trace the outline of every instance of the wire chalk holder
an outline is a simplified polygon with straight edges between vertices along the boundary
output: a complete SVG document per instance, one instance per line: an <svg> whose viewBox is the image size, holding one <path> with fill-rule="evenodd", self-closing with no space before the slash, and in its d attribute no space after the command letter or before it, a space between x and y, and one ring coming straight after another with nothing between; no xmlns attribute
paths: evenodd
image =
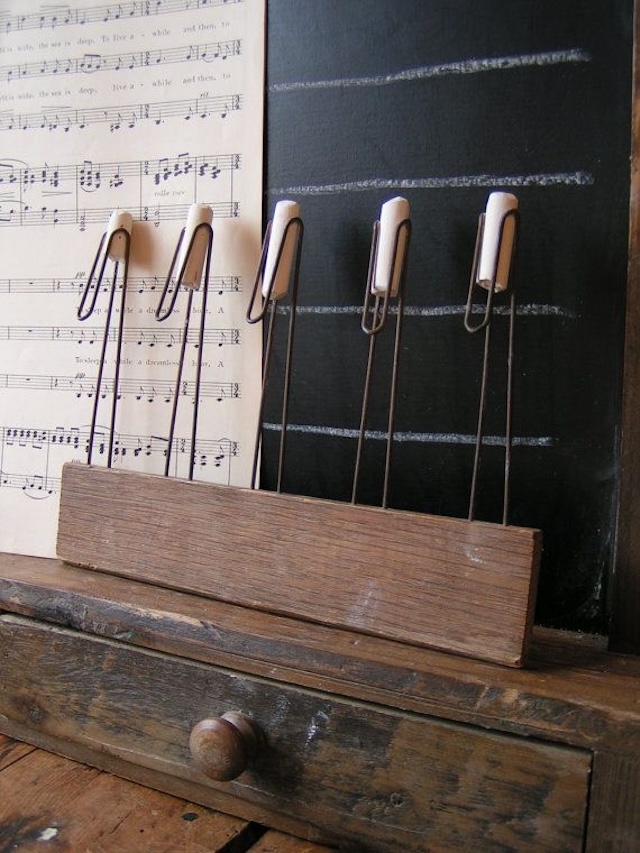
<svg viewBox="0 0 640 853"><path fill-rule="evenodd" d="M524 666L531 638L542 537L539 530L258 489L255 480L261 433L257 434L252 488L68 463L63 468L57 546L58 556L65 562L228 603L235 608L256 609L349 632L345 637L376 636L516 667ZM289 291L294 315L303 223L292 203L279 208L266 234L248 314L249 322L283 311L276 304ZM375 228L362 327L373 341L384 331L396 299L400 322L402 313L402 275L409 236L408 209L399 209L390 228L383 214ZM263 396L267 381L275 318L271 315L265 337ZM284 394L278 482L281 486L289 388ZM292 317L290 321L285 386L291 378ZM371 281L372 272L386 254L389 266ZM200 226L206 253L210 250L209 226ZM390 411L389 446L393 437L393 415Z"/></svg>
<svg viewBox="0 0 640 853"><path fill-rule="evenodd" d="M289 323L287 336L280 429L280 438L276 490L281 493L284 465L292 364L292 358L299 274L304 227L300 215L299 205L292 201L281 201L276 204L273 218L267 227L253 289L246 316L247 322L253 324L263 321L267 313L269 317L263 352L262 383L251 476L251 488L255 489L257 484L265 400L275 333L278 303L290 292L289 309Z"/></svg>
<svg viewBox="0 0 640 853"><path fill-rule="evenodd" d="M194 293L202 285L202 299L194 389L194 408L191 423L191 431L188 479L193 480L195 462L197 429L201 381L206 310L213 239L212 218L212 207L201 204L193 204L190 208L186 224L179 238L155 314L157 320L163 322L173 314L181 287L188 291L174 394L173 399L166 453L164 475L169 475L180 393Z"/></svg>
<svg viewBox="0 0 640 853"><path fill-rule="evenodd" d="M387 324L390 300L397 300L394 347L391 373L385 462L382 500L381 504L383 508L387 507L394 429L398 369L404 305L404 285L411 228L409 204L406 199L398 197L383 203L379 220L374 223L366 288L362 314L361 327L369 339L369 346L353 481L351 503L356 503L367 420L372 376L377 339Z"/></svg>
<svg viewBox="0 0 640 853"><path fill-rule="evenodd" d="M125 311L126 293L131 243L132 217L128 211L117 210L112 213L106 230L102 236L81 299L77 312L77 317L81 322L89 319L94 313L99 295L105 288L103 284L108 263L113 262L113 274L109 290L109 295L97 375L87 451L87 463L91 466L100 397L107 395L102 393L103 376L107 351L110 335L115 296L118 285L118 274L122 266L121 292L118 326L115 335L116 349L107 461L107 467L111 468L114 443L117 408L119 397L119 382Z"/></svg>
<svg viewBox="0 0 640 853"><path fill-rule="evenodd" d="M512 441L512 420L514 337L516 312L515 290L513 286L509 289L509 280L515 254L517 233L519 224L518 200L513 194L501 192L492 192L489 197L485 212L480 215L464 320L465 329L473 334L484 330L484 349L480 388L477 426L468 515L469 520L474 520L476 513L478 480L483 434L490 360L491 330L494 308L494 294L509 291L509 321L506 392L505 447L502 524L507 526L509 514L509 493ZM480 312L482 316L477 322L473 322L474 307L473 300L476 288L484 289L486 293L485 303Z"/></svg>

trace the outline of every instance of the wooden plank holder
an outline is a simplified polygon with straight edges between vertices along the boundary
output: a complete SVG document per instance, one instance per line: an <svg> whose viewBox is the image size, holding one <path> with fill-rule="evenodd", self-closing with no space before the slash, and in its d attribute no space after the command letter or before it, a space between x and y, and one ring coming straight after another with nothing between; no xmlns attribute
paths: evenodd
<svg viewBox="0 0 640 853"><path fill-rule="evenodd" d="M73 564L263 610L515 666L523 666L531 634L541 543L539 530L451 518L164 477L68 462L63 469L57 548L60 559Z"/></svg>
<svg viewBox="0 0 640 853"><path fill-rule="evenodd" d="M277 493L197 482L176 478L163 477L76 463L64 465L57 547L59 557L69 563L257 609L514 666L524 665L531 635L542 537L538 530L482 522L429 515L386 508L389 448L385 473L385 499L381 508L355 504L358 464L354 480L354 496L351 504L281 493L283 440L280 453ZM403 199L394 199L396 220L390 233L391 263L382 296L371 280L377 253L373 251L367 290L375 294L373 333L383 327L393 281L399 282L392 295L400 295L405 260L399 261L399 246L408 244L408 223ZM262 288L265 300L273 302L287 291L285 286L273 291L291 222L302 232L297 210L285 210L287 221L273 247L278 257ZM256 282L256 289L268 262L265 244ZM286 405L281 432L286 433ZM491 298L497 274L496 267L490 292ZM374 230L374 249L380 236Z"/></svg>

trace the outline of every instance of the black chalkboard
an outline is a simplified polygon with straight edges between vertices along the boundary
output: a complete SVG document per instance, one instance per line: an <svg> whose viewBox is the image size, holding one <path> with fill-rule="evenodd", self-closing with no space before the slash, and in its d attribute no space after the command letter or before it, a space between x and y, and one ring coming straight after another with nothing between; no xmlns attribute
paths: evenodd
<svg viewBox="0 0 640 853"><path fill-rule="evenodd" d="M483 341L464 332L462 318L479 215L491 190L506 189L520 198L521 226L514 282L518 295L511 523L543 529L545 543L537 618L543 624L586 630L606 631L606 583L612 560L617 485L629 193L632 27L632 0L392 0L268 0L265 217L269 218L278 199L298 200L305 226L299 294L284 491L349 501L368 344L359 324L373 223L386 199L403 194L411 203L413 233L408 265L405 316L389 506L465 518L467 512ZM483 453L477 517L500 521L504 430L503 390L507 316L501 312L494 321L494 373L488 403L486 433L494 438ZM278 382L283 350L279 336L267 398L262 484L273 489L277 458ZM366 444L360 501L375 504L380 500L385 441L375 436ZM379 348L369 429L385 433L390 332Z"/></svg>

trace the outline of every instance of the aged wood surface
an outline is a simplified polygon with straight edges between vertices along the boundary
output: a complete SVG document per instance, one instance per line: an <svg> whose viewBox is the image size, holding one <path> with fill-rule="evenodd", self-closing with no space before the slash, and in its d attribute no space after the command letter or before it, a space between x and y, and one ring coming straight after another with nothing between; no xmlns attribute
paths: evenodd
<svg viewBox="0 0 640 853"><path fill-rule="evenodd" d="M19 760L35 748L27 744L16 741L0 734L0 771L4 770L8 766Z"/></svg>
<svg viewBox="0 0 640 853"><path fill-rule="evenodd" d="M640 847L640 754L632 752L627 755L613 755L606 753L595 753L594 774L590 803L586 853L599 853L603 851L610 853L635 853Z"/></svg>
<svg viewBox="0 0 640 853"><path fill-rule="evenodd" d="M251 849L250 853L328 853L328 848L311 842L304 842L273 830L266 833Z"/></svg>
<svg viewBox="0 0 640 853"><path fill-rule="evenodd" d="M62 739L84 743L168 775L173 774L327 829L374 851L424 851L427 838L431 850L508 849L544 851L582 850L591 757L588 752L479 731L472 728L395 713L308 690L303 690L148 651L11 616L0 618L0 644L6 651L0 662L0 677L5 688L0 697L0 714ZM189 731L198 720L234 709L251 716L264 732L269 746L237 781L222 784L209 781L194 769L188 751Z"/></svg>
<svg viewBox="0 0 640 853"><path fill-rule="evenodd" d="M17 741L25 741L43 750L65 756L81 764L103 770L119 777L187 801L193 801L217 811L238 817L250 822L279 829L292 835L318 842L322 840L328 841L328 834L292 817L279 814L246 802L232 795L179 777L161 773L123 759L102 749L97 750L95 744L89 746L53 736L35 728L10 719L0 714L0 728Z"/></svg>
<svg viewBox="0 0 640 853"><path fill-rule="evenodd" d="M629 257L625 338L619 507L616 558L612 580L610 640L612 649L640 654L640 524L640 43L640 18L636 1L635 9L634 65L633 78L631 174L629 240Z"/></svg>
<svg viewBox="0 0 640 853"><path fill-rule="evenodd" d="M199 853L254 853L254 844L265 832L264 828L130 782L50 753L29 748L29 752L0 773L0 852L39 853L44 849L109 853L116 851L134 851L138 853L174 853L179 850ZM306 853L305 843L283 835L291 853ZM6 739L15 751L25 745Z"/></svg>
<svg viewBox="0 0 640 853"><path fill-rule="evenodd" d="M529 667L524 671L508 668L275 615L267 614L100 573L84 571L55 561L8 555L0 556L0 608L108 638L124 639L132 644L352 698L510 732L587 747L640 754L640 658L607 654L592 638L536 630Z"/></svg>
<svg viewBox="0 0 640 853"><path fill-rule="evenodd" d="M67 463L63 472L57 552L63 560L272 612L276 612L517 666L523 663L531 631L540 549L540 531L390 510L157 477Z"/></svg>

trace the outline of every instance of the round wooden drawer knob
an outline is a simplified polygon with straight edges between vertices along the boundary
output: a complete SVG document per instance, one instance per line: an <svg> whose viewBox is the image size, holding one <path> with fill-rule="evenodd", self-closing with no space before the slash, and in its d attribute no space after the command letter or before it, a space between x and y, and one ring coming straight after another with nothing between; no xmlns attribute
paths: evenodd
<svg viewBox="0 0 640 853"><path fill-rule="evenodd" d="M196 765L204 774L218 781L229 781L235 779L244 771L263 745L264 738L260 729L253 721L238 712L228 712L217 718L202 720L195 725L191 732L189 742L190 751Z"/></svg>

